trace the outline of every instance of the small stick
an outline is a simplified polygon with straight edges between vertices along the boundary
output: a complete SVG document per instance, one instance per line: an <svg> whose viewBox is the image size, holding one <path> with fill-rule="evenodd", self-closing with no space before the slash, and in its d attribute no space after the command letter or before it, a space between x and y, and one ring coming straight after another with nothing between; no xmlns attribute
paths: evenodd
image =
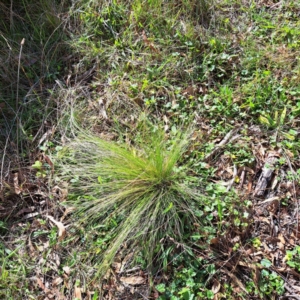
<svg viewBox="0 0 300 300"><path fill-rule="evenodd" d="M238 138L239 137L238 135L234 136L233 135L238 132L239 128L240 127L236 128L227 133L222 141L218 144L216 146L210 153L206 155L205 160L206 161L210 159L216 152L226 144Z"/></svg>

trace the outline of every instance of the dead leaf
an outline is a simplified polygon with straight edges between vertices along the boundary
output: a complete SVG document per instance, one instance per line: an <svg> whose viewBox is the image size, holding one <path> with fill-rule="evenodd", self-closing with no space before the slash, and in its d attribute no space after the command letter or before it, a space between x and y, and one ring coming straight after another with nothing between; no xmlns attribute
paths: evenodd
<svg viewBox="0 0 300 300"><path fill-rule="evenodd" d="M182 94L188 96L195 96L196 92L196 88L193 86L188 86L184 91L183 89Z"/></svg>
<svg viewBox="0 0 300 300"><path fill-rule="evenodd" d="M159 298L159 292L158 294L157 290L154 290L154 296L153 294L154 298L155 299Z"/></svg>
<svg viewBox="0 0 300 300"><path fill-rule="evenodd" d="M42 290L46 289L45 288L45 287L41 279L40 278L36 278L37 283Z"/></svg>
<svg viewBox="0 0 300 300"><path fill-rule="evenodd" d="M116 289L119 293L123 293L125 291L125 287L122 285L119 284L115 286Z"/></svg>
<svg viewBox="0 0 300 300"><path fill-rule="evenodd" d="M41 145L43 142L48 140L54 132L55 127L53 125L53 127L48 129L47 132L44 133L44 134L39 141L38 145ZM53 166L53 163L52 164Z"/></svg>
<svg viewBox="0 0 300 300"><path fill-rule="evenodd" d="M147 37L145 31L142 32L142 37L144 42L153 52L157 53L159 52L154 45Z"/></svg>
<svg viewBox="0 0 300 300"><path fill-rule="evenodd" d="M102 116L106 121L108 118L105 107L105 101L104 103L103 99L99 99L98 101L99 111L99 115Z"/></svg>
<svg viewBox="0 0 300 300"><path fill-rule="evenodd" d="M81 289L80 287L75 286L74 295L76 299L82 300Z"/></svg>
<svg viewBox="0 0 300 300"><path fill-rule="evenodd" d="M26 215L23 215L25 216L21 219L28 219L33 218L38 215L40 214L37 212L33 213L30 213Z"/></svg>
<svg viewBox="0 0 300 300"><path fill-rule="evenodd" d="M130 254L126 255L122 262L122 266L120 272L122 272L124 268L132 258L133 257L133 253L128 253Z"/></svg>
<svg viewBox="0 0 300 300"><path fill-rule="evenodd" d="M213 285L212 287L212 291L215 295L216 294L219 292L221 285L219 281L217 280L215 280Z"/></svg>
<svg viewBox="0 0 300 300"><path fill-rule="evenodd" d="M252 180L249 180L247 187L247 192L250 193L252 189L253 184Z"/></svg>
<svg viewBox="0 0 300 300"><path fill-rule="evenodd" d="M282 234L283 233L279 233L277 237L278 237L279 242L277 242L277 244L280 250L284 250L285 246L286 243L284 238Z"/></svg>
<svg viewBox="0 0 300 300"><path fill-rule="evenodd" d="M57 226L59 230L58 235L58 240L59 242L63 240L66 235L66 230L64 224L60 222L55 220L52 216L46 215L46 217L50 220Z"/></svg>
<svg viewBox="0 0 300 300"><path fill-rule="evenodd" d="M145 279L143 277L139 276L133 276L131 277L122 277L120 278L121 282L126 284L133 285L140 285L145 283Z"/></svg>
<svg viewBox="0 0 300 300"><path fill-rule="evenodd" d="M116 273L120 273L120 272L122 265L120 262L114 262L112 265Z"/></svg>
<svg viewBox="0 0 300 300"><path fill-rule="evenodd" d="M47 292L51 292L50 291L47 287L46 288L43 282L40 278L37 277L35 278L38 285L43 291L47 293Z"/></svg>
<svg viewBox="0 0 300 300"><path fill-rule="evenodd" d="M57 286L63 282L63 279L61 277L57 277L52 281L52 285L55 286Z"/></svg>
<svg viewBox="0 0 300 300"><path fill-rule="evenodd" d="M292 285L292 287L295 291L300 292L300 287L295 285Z"/></svg>
<svg viewBox="0 0 300 300"><path fill-rule="evenodd" d="M52 189L52 193L56 195L54 196L57 196L60 202L64 201L67 198L68 194L68 189L64 187L65 188L62 188L58 186L54 186ZM62 219L66 217L65 216L71 211L69 208L66 208L66 210L62 218Z"/></svg>
<svg viewBox="0 0 300 300"><path fill-rule="evenodd" d="M28 237L28 247L30 251L30 254L28 254L32 257L36 256L35 255L35 249L32 243L30 235Z"/></svg>
<svg viewBox="0 0 300 300"><path fill-rule="evenodd" d="M66 266L63 267L63 271L64 271L66 275L70 275L71 271L70 267Z"/></svg>
<svg viewBox="0 0 300 300"><path fill-rule="evenodd" d="M47 262L48 263L46 264L54 270L58 272L58 267L59 267L61 262L59 254L55 252L53 252L49 254Z"/></svg>
<svg viewBox="0 0 300 300"><path fill-rule="evenodd" d="M66 208L66 209L63 215L60 220L61 223L64 219L65 219L67 215L75 210L75 207L70 207ZM59 199L62 201L67 197L67 193L66 193L63 199Z"/></svg>
<svg viewBox="0 0 300 300"><path fill-rule="evenodd" d="M43 243L43 245L40 245L36 246L39 251L42 252L46 249L49 248L50 244L49 241L45 241L47 242Z"/></svg>
<svg viewBox="0 0 300 300"><path fill-rule="evenodd" d="M13 179L14 183L15 192L18 196L21 192L21 190L19 186L18 179L18 173L14 173L14 181Z"/></svg>
<svg viewBox="0 0 300 300"><path fill-rule="evenodd" d="M68 275L64 274L63 273L64 280L64 284L67 289L71 288L70 287L69 283L69 279Z"/></svg>

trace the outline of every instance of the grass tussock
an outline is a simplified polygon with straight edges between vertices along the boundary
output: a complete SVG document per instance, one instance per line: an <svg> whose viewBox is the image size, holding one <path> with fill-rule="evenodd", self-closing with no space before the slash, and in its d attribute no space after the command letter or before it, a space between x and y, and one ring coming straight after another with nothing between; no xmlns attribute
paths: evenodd
<svg viewBox="0 0 300 300"><path fill-rule="evenodd" d="M184 229L199 221L194 213L193 207L199 207L201 200L201 194L196 187L197 179L190 175L190 166L183 164L183 158L189 144L190 130L167 139L164 130L157 128L153 128L144 134L135 146L122 145L112 142L105 141L96 137L82 137L70 144L73 155L74 165L69 165L69 175L78 180L70 190L77 197L69 201L69 205L77 207L78 221L91 226L97 222L104 224L110 221L113 214L117 221L112 233L114 237L102 257L102 263L98 263L100 268L99 273L103 275L112 262L115 255L125 241L133 251L137 249L144 250L148 266L150 266L157 251L160 239L169 236L180 242L184 234Z"/></svg>

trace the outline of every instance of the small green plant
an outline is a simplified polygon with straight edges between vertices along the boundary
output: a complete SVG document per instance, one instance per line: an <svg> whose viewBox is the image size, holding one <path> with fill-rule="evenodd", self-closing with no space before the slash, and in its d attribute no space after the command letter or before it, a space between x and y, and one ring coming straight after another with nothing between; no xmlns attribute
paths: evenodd
<svg viewBox="0 0 300 300"><path fill-rule="evenodd" d="M72 198L68 201L69 205L77 207L78 222L91 226L96 223L105 224L113 220L113 226L111 230L112 239L106 242L107 249L101 254L98 262L99 274L104 275L124 241L131 250L141 248L150 267L154 256L159 253L161 239L167 236L179 242L182 241L184 233L187 228L193 228L195 223L199 224L200 221L195 212L199 209L203 197L197 183L197 178L190 175L190 166L187 162L183 162L189 143L190 131L179 133L168 138L162 129L145 122L144 127L134 147L105 141L93 136L79 138L69 145L71 155L63 168L64 173L69 170L68 174L69 178L78 178L78 181L71 186Z"/></svg>
<svg viewBox="0 0 300 300"><path fill-rule="evenodd" d="M32 166L33 169L37 170L36 175L37 177L41 178L45 178L46 176L46 172L43 166L43 163L42 162L37 160Z"/></svg>
<svg viewBox="0 0 300 300"><path fill-rule="evenodd" d="M260 263L265 269L262 270L260 276L259 285L258 283L260 293L265 296L266 295L282 295L285 289L284 288L284 281L278 274L273 271L272 271L268 269L272 266L272 262L267 259L263 258Z"/></svg>
<svg viewBox="0 0 300 300"><path fill-rule="evenodd" d="M264 295L282 295L285 289L284 288L284 280L277 274L275 272L263 269L261 273L259 284L259 288L260 292Z"/></svg>
<svg viewBox="0 0 300 300"><path fill-rule="evenodd" d="M177 255L173 261L172 266L176 268L175 272L172 276L172 280L166 283L161 283L155 286L156 291L160 294L158 299L160 300L173 299L171 300L190 299L214 299L214 295L213 291L206 286L206 279L216 273L215 264L206 264L205 262L190 256L182 255Z"/></svg>
<svg viewBox="0 0 300 300"><path fill-rule="evenodd" d="M279 116L278 111L275 111L273 118L270 114L260 115L259 120L262 124L267 126L272 129L274 129L278 127L282 127L284 124L286 116L287 110L286 112L286 107L285 107L280 114Z"/></svg>
<svg viewBox="0 0 300 300"><path fill-rule="evenodd" d="M27 274L26 265L27 258L26 255L22 256L18 253L20 249L25 245L20 243L14 250L8 248L0 241L0 267L1 271L0 278L0 299L19 299L26 294L27 296L27 282L23 279L25 279Z"/></svg>
<svg viewBox="0 0 300 300"><path fill-rule="evenodd" d="M291 267L292 268L297 269L295 270L300 271L300 246L296 246L293 250L290 250L286 251L286 255L285 258L287 262L287 265Z"/></svg>
<svg viewBox="0 0 300 300"><path fill-rule="evenodd" d="M257 237L253 239L252 242L253 246L256 248L260 248L261 244L261 240Z"/></svg>

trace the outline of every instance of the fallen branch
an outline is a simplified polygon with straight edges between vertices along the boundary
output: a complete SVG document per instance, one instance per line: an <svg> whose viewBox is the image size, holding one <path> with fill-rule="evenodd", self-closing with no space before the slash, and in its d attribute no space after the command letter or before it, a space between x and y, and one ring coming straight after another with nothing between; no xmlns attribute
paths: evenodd
<svg viewBox="0 0 300 300"><path fill-rule="evenodd" d="M263 196L268 186L271 181L275 167L279 157L279 154L276 152L270 152L267 157L261 174L259 178L254 192L254 196Z"/></svg>

